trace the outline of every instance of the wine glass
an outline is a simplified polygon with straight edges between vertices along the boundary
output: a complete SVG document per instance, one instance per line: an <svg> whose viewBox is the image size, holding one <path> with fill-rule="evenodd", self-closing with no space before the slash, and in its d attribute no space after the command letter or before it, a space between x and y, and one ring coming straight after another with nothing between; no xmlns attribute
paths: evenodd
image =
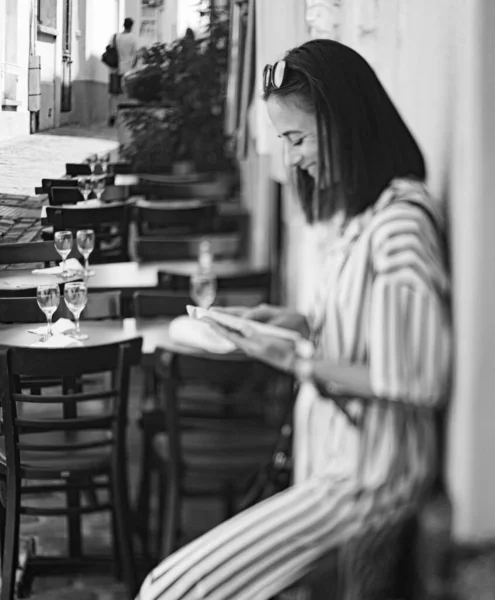
<svg viewBox="0 0 495 600"><path fill-rule="evenodd" d="M95 172L95 168L98 161L98 157L97 154L91 154L87 159L86 161L90 168L92 174L96 173Z"/></svg>
<svg viewBox="0 0 495 600"><path fill-rule="evenodd" d="M37 286L37 303L41 310L45 313L47 320L47 333L42 337L42 341L45 341L52 336L52 316L59 306L60 298L60 290L58 284L46 284Z"/></svg>
<svg viewBox="0 0 495 600"><path fill-rule="evenodd" d="M70 275L66 269L66 260L72 249L73 243L73 236L71 231L59 231L54 234L54 244L57 251L62 259L62 270L61 277L67 277Z"/></svg>
<svg viewBox="0 0 495 600"><path fill-rule="evenodd" d="M103 155L99 157L99 162L101 167L101 171L103 174L107 174L108 170L108 166L109 164L110 158L108 154Z"/></svg>
<svg viewBox="0 0 495 600"><path fill-rule="evenodd" d="M101 203L101 197L105 190L106 184L106 177L104 176L95 176L94 181L94 186L93 188L99 202L100 201Z"/></svg>
<svg viewBox="0 0 495 600"><path fill-rule="evenodd" d="M70 335L78 340L86 340L89 336L80 332L80 322L79 324L80 315L87 302L87 288L85 284L81 282L66 283L64 289L64 299L67 306L74 316L75 320L75 332Z"/></svg>
<svg viewBox="0 0 495 600"><path fill-rule="evenodd" d="M96 273L89 269L89 256L94 249L95 241L95 234L94 230L88 229L86 230L81 230L77 231L76 237L77 247L79 251L84 258L85 259L84 274L85 277L92 276Z"/></svg>
<svg viewBox="0 0 495 600"><path fill-rule="evenodd" d="M210 272L198 272L191 275L190 282L190 295L195 304L203 308L208 309L213 303L216 297L217 289L217 279L214 273Z"/></svg>
<svg viewBox="0 0 495 600"><path fill-rule="evenodd" d="M87 202L92 189L92 185L91 178L90 176L84 176L82 177L78 177L78 187L80 191L84 198L84 201Z"/></svg>

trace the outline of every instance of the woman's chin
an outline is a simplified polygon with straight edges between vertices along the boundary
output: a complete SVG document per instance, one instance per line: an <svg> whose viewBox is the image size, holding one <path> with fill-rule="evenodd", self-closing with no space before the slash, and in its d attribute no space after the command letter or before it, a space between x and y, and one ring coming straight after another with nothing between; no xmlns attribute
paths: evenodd
<svg viewBox="0 0 495 600"><path fill-rule="evenodd" d="M316 182L317 176L317 169L316 165L312 165L307 168L307 172Z"/></svg>

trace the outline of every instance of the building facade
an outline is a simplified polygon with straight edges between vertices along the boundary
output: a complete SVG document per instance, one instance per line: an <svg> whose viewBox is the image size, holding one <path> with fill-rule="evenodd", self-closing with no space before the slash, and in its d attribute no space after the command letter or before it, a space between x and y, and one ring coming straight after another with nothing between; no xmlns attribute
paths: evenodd
<svg viewBox="0 0 495 600"><path fill-rule="evenodd" d="M173 40L190 22L190 12L197 9L191 5L184 11L184 0L0 0L0 140L74 123L86 125L107 120L108 114L108 69L101 61L101 56L114 33L121 30L124 17L132 17L135 22L133 33L142 47L158 42Z"/></svg>

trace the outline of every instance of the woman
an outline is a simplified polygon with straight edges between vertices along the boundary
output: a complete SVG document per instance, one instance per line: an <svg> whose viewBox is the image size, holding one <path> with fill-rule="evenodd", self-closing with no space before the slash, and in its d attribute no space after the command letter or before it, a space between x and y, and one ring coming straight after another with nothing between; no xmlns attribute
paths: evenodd
<svg viewBox="0 0 495 600"><path fill-rule="evenodd" d="M435 444L434 410L447 392L450 371L451 335L449 316L449 284L442 241L442 213L426 191L424 161L418 146L369 65L355 51L331 40L313 40L288 52L284 60L264 69L264 93L269 115L278 135L286 141L287 156L307 219L320 237L321 268L309 318L282 308L263 306L244 315L310 333L316 353L305 363L305 377L295 407L294 486L235 517L170 556L150 574L142 586L141 600L192 598L266 600L299 579L326 553L355 539L363 547L400 524L415 511L435 472ZM283 369L300 371L301 363L290 345L249 332L247 337L230 336L245 351ZM331 399L336 390L354 399L344 405ZM380 396L388 401L370 403L362 399ZM366 598L365 588L355 597Z"/></svg>

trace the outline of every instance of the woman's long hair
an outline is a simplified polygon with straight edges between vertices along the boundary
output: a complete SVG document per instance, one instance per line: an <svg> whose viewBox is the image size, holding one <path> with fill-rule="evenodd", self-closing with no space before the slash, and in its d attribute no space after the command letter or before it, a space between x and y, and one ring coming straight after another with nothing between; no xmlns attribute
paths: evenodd
<svg viewBox="0 0 495 600"><path fill-rule="evenodd" d="M332 182L330 189L315 189L315 180L306 172L295 166L295 177L300 200L308 222L331 217L337 209L342 208L347 218L359 214L375 202L380 194L394 177L411 177L424 181L426 174L424 158L415 140L370 65L354 50L333 40L317 38L291 50L285 56L286 67L283 82L280 88L269 86L263 98L278 97L295 102L316 116L318 140L319 181L325 181L325 171L335 175L338 164L341 180Z"/></svg>

